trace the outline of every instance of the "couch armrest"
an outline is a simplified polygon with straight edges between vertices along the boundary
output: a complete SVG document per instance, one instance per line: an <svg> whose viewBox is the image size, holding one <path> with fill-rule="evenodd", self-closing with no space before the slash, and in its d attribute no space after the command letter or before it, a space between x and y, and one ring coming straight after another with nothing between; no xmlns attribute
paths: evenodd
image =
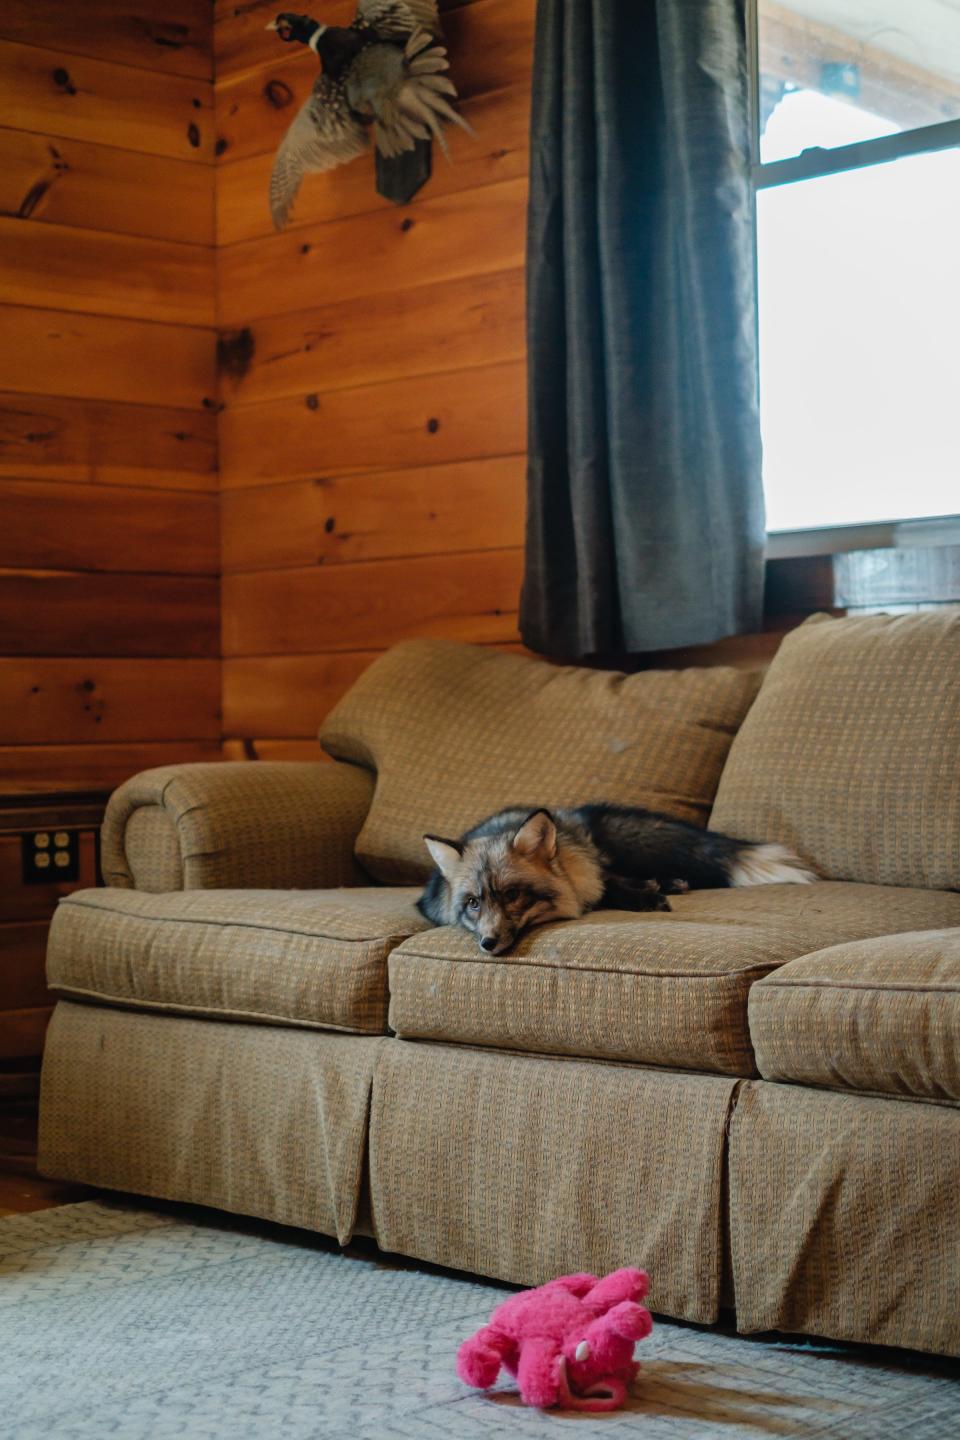
<svg viewBox="0 0 960 1440"><path fill-rule="evenodd" d="M368 810L375 779L369 772L348 764L320 762L221 762L175 765L142 772L119 787L108 803L102 830L102 871L108 886L154 892L213 888L316 889L370 883L354 859L353 846Z"/></svg>

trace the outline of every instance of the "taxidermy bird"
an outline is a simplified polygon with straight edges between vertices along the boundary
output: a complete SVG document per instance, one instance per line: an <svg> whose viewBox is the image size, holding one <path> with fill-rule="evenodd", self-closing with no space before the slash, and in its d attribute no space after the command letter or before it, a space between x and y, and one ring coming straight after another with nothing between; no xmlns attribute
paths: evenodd
<svg viewBox="0 0 960 1440"><path fill-rule="evenodd" d="M457 91L445 73L449 68L446 49L438 43L439 25L436 0L359 0L355 19L349 27L330 27L302 14L282 13L268 26L284 41L305 44L318 55L322 68L309 97L292 122L276 154L270 184L270 209L277 229L284 226L305 173L325 171L352 160L369 148L368 128L372 127L377 154L377 191L397 203L406 203L430 175L430 139L435 138L446 153L441 124L446 119L473 133L449 102Z"/></svg>

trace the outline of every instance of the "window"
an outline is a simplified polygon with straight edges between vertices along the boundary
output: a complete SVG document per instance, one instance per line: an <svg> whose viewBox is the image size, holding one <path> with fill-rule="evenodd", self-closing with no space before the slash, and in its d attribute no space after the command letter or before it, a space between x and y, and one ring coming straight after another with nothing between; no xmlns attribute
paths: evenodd
<svg viewBox="0 0 960 1440"><path fill-rule="evenodd" d="M960 0L756 0L756 179L761 400L768 530L783 532L957 515L960 510Z"/></svg>

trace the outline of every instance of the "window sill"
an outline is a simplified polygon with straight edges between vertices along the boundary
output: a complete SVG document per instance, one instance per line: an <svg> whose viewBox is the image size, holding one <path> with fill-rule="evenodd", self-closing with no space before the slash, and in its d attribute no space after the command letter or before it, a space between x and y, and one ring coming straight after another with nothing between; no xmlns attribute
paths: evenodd
<svg viewBox="0 0 960 1440"><path fill-rule="evenodd" d="M952 515L925 519L894 521L811 529L769 532L767 538L766 559L777 560L846 553L850 551L960 545L960 515Z"/></svg>

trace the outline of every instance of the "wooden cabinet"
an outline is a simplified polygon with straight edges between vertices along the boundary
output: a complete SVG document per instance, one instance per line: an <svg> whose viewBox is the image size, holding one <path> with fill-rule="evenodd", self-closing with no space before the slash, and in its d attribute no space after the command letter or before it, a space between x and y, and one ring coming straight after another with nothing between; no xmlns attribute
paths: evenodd
<svg viewBox="0 0 960 1440"><path fill-rule="evenodd" d="M61 896L99 884L98 847L99 828L107 797L105 790L71 793L0 794L0 1099L29 1088L42 1050L44 1033L54 1001L45 984L45 950L50 921Z"/></svg>

